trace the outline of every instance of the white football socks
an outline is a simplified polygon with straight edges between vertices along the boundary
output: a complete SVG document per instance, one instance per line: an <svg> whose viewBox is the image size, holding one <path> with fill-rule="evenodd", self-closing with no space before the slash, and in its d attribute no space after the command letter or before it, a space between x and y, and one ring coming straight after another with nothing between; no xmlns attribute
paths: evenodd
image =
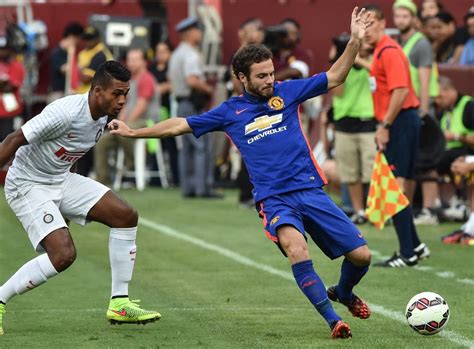
<svg viewBox="0 0 474 349"><path fill-rule="evenodd" d="M112 280L112 285L111 296L128 296L128 285L132 277L136 254L136 247L135 243L137 231L137 227L131 228L110 228L109 248L109 252Z"/></svg>
<svg viewBox="0 0 474 349"><path fill-rule="evenodd" d="M0 287L0 300L4 303L8 302L13 296L22 294L46 282L50 278L58 274L58 273L52 264L47 254L45 253L31 260L25 264L7 281Z"/></svg>

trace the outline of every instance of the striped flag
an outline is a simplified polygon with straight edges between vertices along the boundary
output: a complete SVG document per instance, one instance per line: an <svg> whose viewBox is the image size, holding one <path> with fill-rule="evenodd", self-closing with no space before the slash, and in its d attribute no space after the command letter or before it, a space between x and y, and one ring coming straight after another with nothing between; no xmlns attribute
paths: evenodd
<svg viewBox="0 0 474 349"><path fill-rule="evenodd" d="M409 205L409 201L401 189L383 153L379 151L376 156L372 174L367 202L366 214L369 221L375 225L379 229L383 229L386 221Z"/></svg>

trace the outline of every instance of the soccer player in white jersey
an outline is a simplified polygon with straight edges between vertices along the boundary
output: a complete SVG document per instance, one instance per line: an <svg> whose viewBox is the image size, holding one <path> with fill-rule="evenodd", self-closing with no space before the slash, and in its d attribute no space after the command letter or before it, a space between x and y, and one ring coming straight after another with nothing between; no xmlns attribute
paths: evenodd
<svg viewBox="0 0 474 349"><path fill-rule="evenodd" d="M65 218L82 225L90 221L100 222L110 227L109 251L112 277L112 292L107 317L112 323L145 323L158 320L161 316L158 312L144 310L128 298L128 285L132 276L136 253L136 240L138 213L107 187L89 178L70 172L71 166L96 144L103 132L108 116L116 117L124 105L130 86L130 72L118 62L108 61L98 69L92 81L91 89L88 93L64 97L50 104L38 115L7 137L0 145L0 168L16 156L8 172L5 185L6 200L26 230L35 249L40 255L26 263L8 280L0 288L0 335L3 335L3 319L6 304L13 296L22 294L44 283L50 278L67 269L76 259L76 250Z"/></svg>

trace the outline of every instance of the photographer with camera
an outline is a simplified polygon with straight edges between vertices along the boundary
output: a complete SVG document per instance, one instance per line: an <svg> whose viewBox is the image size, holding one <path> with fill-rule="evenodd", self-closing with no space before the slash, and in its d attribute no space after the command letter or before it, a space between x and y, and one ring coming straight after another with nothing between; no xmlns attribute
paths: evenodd
<svg viewBox="0 0 474 349"><path fill-rule="evenodd" d="M290 18L285 18L279 25L267 28L265 34L265 45L271 48L274 54L273 61L275 72L275 80L282 81L292 79L306 78L310 76L310 72L312 67L312 53L308 50L303 49L299 47L301 39L301 26L297 20Z"/></svg>

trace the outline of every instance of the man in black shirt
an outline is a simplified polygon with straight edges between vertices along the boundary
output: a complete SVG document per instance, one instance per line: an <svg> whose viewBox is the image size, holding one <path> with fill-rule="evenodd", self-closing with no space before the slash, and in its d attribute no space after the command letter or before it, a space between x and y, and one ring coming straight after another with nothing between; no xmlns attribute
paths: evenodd
<svg viewBox="0 0 474 349"><path fill-rule="evenodd" d="M66 75L67 73L72 75L72 66L68 66L68 54L70 55L69 60L72 60L75 55L76 47L83 33L83 26L76 22L71 22L64 28L63 37L55 48L52 50L50 58L50 82L49 95L48 97L49 103L64 96L67 92L66 81ZM69 89L72 86L68 86Z"/></svg>

